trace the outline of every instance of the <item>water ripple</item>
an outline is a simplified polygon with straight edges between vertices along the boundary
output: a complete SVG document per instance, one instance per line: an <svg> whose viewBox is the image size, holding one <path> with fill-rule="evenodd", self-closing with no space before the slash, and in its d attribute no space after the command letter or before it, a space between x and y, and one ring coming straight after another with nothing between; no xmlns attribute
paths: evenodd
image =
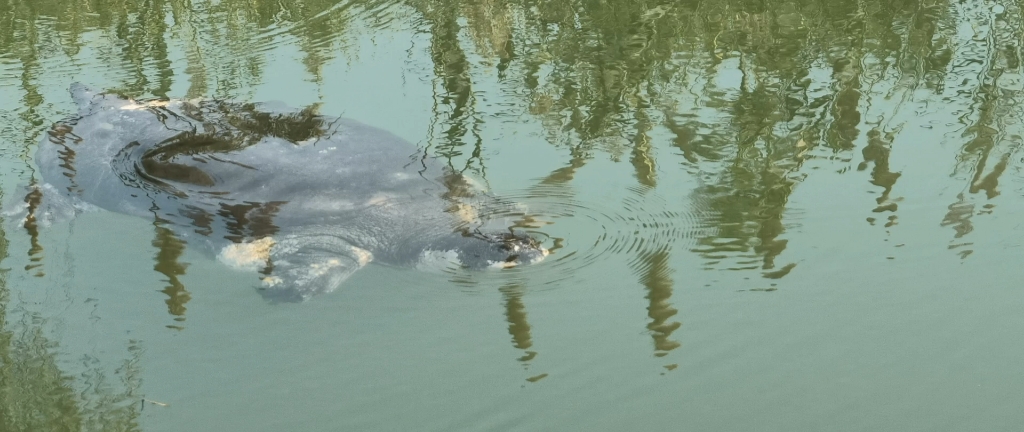
<svg viewBox="0 0 1024 432"><path fill-rule="evenodd" d="M678 247L685 249L692 247L701 236L708 233L698 214L673 209L657 195L628 195L620 200L616 206L614 202L605 203L579 200L571 190L559 185L541 185L524 190L502 193L500 204L485 206L479 210L480 219L487 221L500 220L541 240L552 253L547 260L539 265L510 269L519 272L544 272L546 284L551 284L571 278L583 268L624 257L634 272L643 270L642 260L651 253ZM567 239L580 239L578 244Z"/></svg>

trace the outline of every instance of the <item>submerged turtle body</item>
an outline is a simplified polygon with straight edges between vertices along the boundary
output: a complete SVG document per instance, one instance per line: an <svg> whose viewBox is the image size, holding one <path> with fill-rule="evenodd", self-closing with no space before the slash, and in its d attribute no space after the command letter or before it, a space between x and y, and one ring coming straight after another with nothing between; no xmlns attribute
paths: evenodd
<svg viewBox="0 0 1024 432"><path fill-rule="evenodd" d="M411 144L387 132L348 119L320 116L311 108L297 110L270 104L246 104L212 100L196 102L174 100L142 103L72 85L71 91L80 115L55 124L40 145L36 158L43 180L64 197L113 211L147 217L172 227L190 242L207 246L229 265L260 270L266 296L287 299L302 299L335 289L345 278L371 261L412 266L439 255L466 267L508 266L539 261L548 253L531 237L508 230L488 234L479 230L471 207L457 198L468 195L465 179L444 169L442 165Z"/></svg>

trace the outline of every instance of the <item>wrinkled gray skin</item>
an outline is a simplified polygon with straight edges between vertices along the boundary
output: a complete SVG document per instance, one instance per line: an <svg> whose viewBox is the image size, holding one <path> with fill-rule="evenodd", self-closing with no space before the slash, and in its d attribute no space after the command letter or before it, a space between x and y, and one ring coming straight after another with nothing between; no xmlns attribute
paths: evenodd
<svg viewBox="0 0 1024 432"><path fill-rule="evenodd" d="M486 234L472 227L479 226L457 200L465 180L445 171L440 164L409 143L385 131L350 120L317 115L313 109L297 110L279 106L208 101L136 102L74 84L71 91L80 115L55 124L40 144L36 157L45 184L35 190L62 196L47 201L52 211L58 201L88 203L108 210L151 218L171 227L191 245L206 246L231 266L256 269L262 274L262 293L275 300L302 300L334 289L349 275L371 261L399 265L417 265L439 257L466 267L502 267L539 261L548 253L531 237L506 230Z"/></svg>

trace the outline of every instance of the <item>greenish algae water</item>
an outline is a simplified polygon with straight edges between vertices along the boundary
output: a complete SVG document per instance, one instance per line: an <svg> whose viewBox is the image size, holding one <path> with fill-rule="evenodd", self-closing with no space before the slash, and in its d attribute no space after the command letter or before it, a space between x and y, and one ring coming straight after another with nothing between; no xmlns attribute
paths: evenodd
<svg viewBox="0 0 1024 432"><path fill-rule="evenodd" d="M525 208L521 225L545 236L555 253L541 265L508 271L435 273L370 265L337 291L301 304L268 304L254 291L254 280L191 248L158 222L106 212L86 212L69 223L26 228L6 220L0 236L0 431L212 430L779 430L1012 430L1023 421L1018 335L1024 332L1024 293L1020 287L1024 205L1022 19L1018 3L910 1L643 2L631 0L542 2L421 0L396 1L0 0L0 189L7 210L26 199L22 186L39 180L32 155L49 126L76 110L66 89L73 80L133 97L214 98L311 106L392 131Z"/></svg>

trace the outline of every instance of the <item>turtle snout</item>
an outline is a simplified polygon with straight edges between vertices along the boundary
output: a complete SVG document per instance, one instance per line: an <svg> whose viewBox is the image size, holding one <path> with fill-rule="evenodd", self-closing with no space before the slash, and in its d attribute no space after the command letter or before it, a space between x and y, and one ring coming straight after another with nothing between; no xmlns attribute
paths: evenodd
<svg viewBox="0 0 1024 432"><path fill-rule="evenodd" d="M500 240L500 247L506 256L502 262L498 263L500 267L505 268L513 267L519 265L536 263L544 259L550 252L539 244L540 243L531 237L523 234L510 234Z"/></svg>
<svg viewBox="0 0 1024 432"><path fill-rule="evenodd" d="M459 264L464 267L481 269L488 268L508 268L520 265L532 264L542 260L550 253L537 240L527 234L518 232L490 233L482 233L478 231L470 235L459 235L458 245L454 249L458 255Z"/></svg>

